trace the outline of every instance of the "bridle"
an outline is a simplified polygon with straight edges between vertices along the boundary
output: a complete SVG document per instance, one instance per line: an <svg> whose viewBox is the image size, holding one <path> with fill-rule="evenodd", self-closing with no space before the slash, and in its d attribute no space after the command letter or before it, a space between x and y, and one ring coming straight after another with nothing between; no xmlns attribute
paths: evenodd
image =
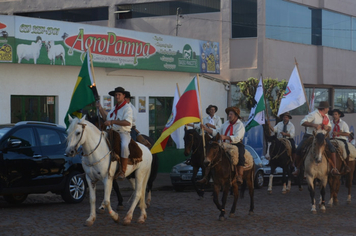
<svg viewBox="0 0 356 236"><path fill-rule="evenodd" d="M224 156L220 153L223 151L225 152L224 148L220 145L222 144L217 143L219 142L212 141L210 145L212 144L216 144L218 147L218 151L213 157L208 166L212 168L213 167L215 167L218 163L222 161L222 156ZM214 164L213 162L216 158L217 154L218 155L221 154L219 160L217 160ZM211 147L210 148L211 150Z"/></svg>
<svg viewBox="0 0 356 236"><path fill-rule="evenodd" d="M282 151L281 152L282 145L279 145L279 148L276 155L272 158L271 159L271 160L276 159L277 159L284 154L287 150L286 146L285 149ZM275 145L276 147L275 143L272 150L270 150L270 154L271 152L272 154L275 149Z"/></svg>
<svg viewBox="0 0 356 236"><path fill-rule="evenodd" d="M82 126L82 130L81 135L79 140L75 146L75 149L76 153L74 154L81 154L81 156L86 157L90 156L91 155L96 151L100 144L103 136L104 136L104 132L102 130L101 132L99 141L95 148L89 153L88 154L80 153L78 151L78 147L81 140L83 136L84 131L87 124L79 123L77 124ZM103 156L100 160L96 162L91 164L89 163L84 163L88 166L94 166L99 163L110 153L111 153L111 150L109 150L109 152Z"/></svg>
<svg viewBox="0 0 356 236"><path fill-rule="evenodd" d="M194 135L193 134L189 134L189 136L192 136L190 148L192 150L194 143ZM199 147L201 142L202 142L202 139L200 139L200 141L197 146L195 150L193 151L192 151L191 155L195 154L197 151Z"/></svg>

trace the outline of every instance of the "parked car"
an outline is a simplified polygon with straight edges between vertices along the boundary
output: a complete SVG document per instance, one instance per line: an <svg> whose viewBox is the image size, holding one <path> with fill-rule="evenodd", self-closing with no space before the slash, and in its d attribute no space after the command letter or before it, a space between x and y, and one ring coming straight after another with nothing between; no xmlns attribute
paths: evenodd
<svg viewBox="0 0 356 236"><path fill-rule="evenodd" d="M13 204L22 203L26 198L28 194L52 192L61 195L65 202L72 203L78 203L84 200L86 189L86 184L84 180L83 170L81 162L81 157L78 155L73 158L65 156L66 142L66 133L64 127L51 123L24 121L14 124L0 125L0 193L6 201Z"/></svg>
<svg viewBox="0 0 356 236"><path fill-rule="evenodd" d="M173 187L176 191L183 191L187 187L192 185L191 179L193 175L193 167L189 165L185 164L185 160L184 162L178 164L173 167L170 176ZM254 149L250 145L245 145L246 150L250 152L254 159L255 167L255 188L261 188L265 183L270 174L271 170L269 166L267 166L268 162L264 157L260 157ZM273 177L281 177L283 172L282 168L277 168L275 172L276 175ZM196 180L202 179L202 172L200 168L197 174Z"/></svg>

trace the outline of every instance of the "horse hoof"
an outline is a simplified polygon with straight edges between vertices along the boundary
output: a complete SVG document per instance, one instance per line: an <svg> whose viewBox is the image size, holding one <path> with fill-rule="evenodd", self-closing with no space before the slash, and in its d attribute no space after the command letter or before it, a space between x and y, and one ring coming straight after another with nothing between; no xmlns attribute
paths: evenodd
<svg viewBox="0 0 356 236"><path fill-rule="evenodd" d="M249 211L249 215L253 215L255 213L253 211Z"/></svg>
<svg viewBox="0 0 356 236"><path fill-rule="evenodd" d="M347 203L348 205L351 204L351 200L347 200Z"/></svg>
<svg viewBox="0 0 356 236"><path fill-rule="evenodd" d="M315 210L310 211L313 213L311 214L317 214L317 211Z"/></svg>
<svg viewBox="0 0 356 236"><path fill-rule="evenodd" d="M219 219L219 221L225 221L225 217L224 216L220 216Z"/></svg>
<svg viewBox="0 0 356 236"><path fill-rule="evenodd" d="M145 218L146 220L147 216L142 216L144 217L139 217L138 221L136 221L140 224L146 223L145 222Z"/></svg>
<svg viewBox="0 0 356 236"><path fill-rule="evenodd" d="M85 226L89 227L93 225L94 223L94 221L86 221L84 225Z"/></svg>
<svg viewBox="0 0 356 236"><path fill-rule="evenodd" d="M235 214L234 213L230 213L229 216L229 218L231 218L235 217Z"/></svg>
<svg viewBox="0 0 356 236"><path fill-rule="evenodd" d="M150 202L146 202L146 208L149 208L150 206Z"/></svg>
<svg viewBox="0 0 356 236"><path fill-rule="evenodd" d="M116 209L117 211L121 211L124 210L124 206L122 205L118 205Z"/></svg>
<svg viewBox="0 0 356 236"><path fill-rule="evenodd" d="M286 191L282 191L282 194L286 194L287 192Z"/></svg>
<svg viewBox="0 0 356 236"><path fill-rule="evenodd" d="M302 191L303 189L303 187L301 187L300 186L299 191Z"/></svg>
<svg viewBox="0 0 356 236"><path fill-rule="evenodd" d="M199 196L198 200L203 200L205 198L203 196Z"/></svg>
<svg viewBox="0 0 356 236"><path fill-rule="evenodd" d="M119 223L120 219L119 215L116 213L115 214L112 218L114 221L114 222Z"/></svg>
<svg viewBox="0 0 356 236"><path fill-rule="evenodd" d="M338 201L334 201L334 203L332 203L336 206L340 204L339 203Z"/></svg>
<svg viewBox="0 0 356 236"><path fill-rule="evenodd" d="M98 213L101 214L103 214L105 212L105 208L103 207L99 207L98 209Z"/></svg>
<svg viewBox="0 0 356 236"><path fill-rule="evenodd" d="M126 226L130 225L131 221L129 220L125 220L123 224L125 226Z"/></svg>

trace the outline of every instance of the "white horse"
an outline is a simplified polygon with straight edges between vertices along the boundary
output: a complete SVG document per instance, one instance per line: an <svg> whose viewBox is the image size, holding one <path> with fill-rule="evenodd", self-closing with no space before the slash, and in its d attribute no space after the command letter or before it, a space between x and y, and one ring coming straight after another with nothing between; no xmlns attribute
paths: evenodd
<svg viewBox="0 0 356 236"><path fill-rule="evenodd" d="M82 160L83 168L86 174L86 178L89 187L91 212L89 217L86 221L86 226L92 226L96 218L95 201L96 203L96 184L99 180L103 182L104 186L104 199L102 203L106 208L114 221L119 223L119 215L111 208L110 199L112 188L112 184L115 173L118 166L117 162L111 162L111 152L105 140L107 134L99 130L91 123L85 120L85 117L79 120L78 118L73 119L69 117L70 125L67 131L68 135L67 140L67 145L66 154L69 156L73 156L78 153L78 149L81 145L83 154ZM139 143L138 144L141 149L143 154L141 162L135 165L128 165L125 175L127 176L136 170L135 175L135 190L132 204L124 219L124 225L130 224L131 222L134 210L140 200L140 204L141 214L138 220L138 223L144 223L147 216L145 198L145 191L151 168L152 156L148 148Z"/></svg>
<svg viewBox="0 0 356 236"><path fill-rule="evenodd" d="M326 143L325 139L326 137L326 131L322 130L314 131L314 136L311 148L310 149L307 154L304 165L305 167L305 174L306 180L308 184L308 191L309 189L312 205L311 213L316 213L315 192L315 184L317 179L320 180L319 184L321 197L320 208L321 211L324 212L326 211L325 204L325 190L328 179L328 163L327 158L324 154Z"/></svg>

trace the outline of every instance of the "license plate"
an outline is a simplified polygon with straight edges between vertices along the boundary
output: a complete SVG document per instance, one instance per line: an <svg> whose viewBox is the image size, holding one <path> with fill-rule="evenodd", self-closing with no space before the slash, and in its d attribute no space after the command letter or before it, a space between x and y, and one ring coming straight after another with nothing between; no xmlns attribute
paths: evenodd
<svg viewBox="0 0 356 236"><path fill-rule="evenodd" d="M184 174L186 175L182 175L182 180L191 180L192 176L193 175Z"/></svg>

